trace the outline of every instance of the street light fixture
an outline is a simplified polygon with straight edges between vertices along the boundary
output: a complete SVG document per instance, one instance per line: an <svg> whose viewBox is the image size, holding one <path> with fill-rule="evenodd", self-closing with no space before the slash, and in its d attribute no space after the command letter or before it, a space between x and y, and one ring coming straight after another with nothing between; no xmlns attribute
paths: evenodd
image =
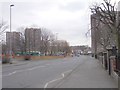
<svg viewBox="0 0 120 90"><path fill-rule="evenodd" d="M11 7L15 6L12 4L10 6L10 52L9 50L10 56L10 64L12 64L12 39L11 28L12 28L11 25L11 17L12 19L11 14Z"/></svg>

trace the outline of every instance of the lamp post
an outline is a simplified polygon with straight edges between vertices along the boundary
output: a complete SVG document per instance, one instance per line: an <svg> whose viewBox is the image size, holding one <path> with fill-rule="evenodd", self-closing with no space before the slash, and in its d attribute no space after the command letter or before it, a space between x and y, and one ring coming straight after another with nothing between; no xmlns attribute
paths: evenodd
<svg viewBox="0 0 120 90"><path fill-rule="evenodd" d="M12 29L11 24L11 17L12 19L11 14L11 8L15 5L11 4L10 7L10 53L9 51L10 55L10 64L12 64L12 38L11 27Z"/></svg>
<svg viewBox="0 0 120 90"><path fill-rule="evenodd" d="M58 40L58 33L56 33L56 44L55 51L56 49L55 53L57 56L58 50L57 44Z"/></svg>
<svg viewBox="0 0 120 90"><path fill-rule="evenodd" d="M118 5L117 18L116 17L117 21L116 19L117 23L116 21L117 27L117 37L118 41L117 39L118 45L118 50L117 63L118 77L118 89L120 90L120 30L119 29L120 25L119 27L120 23L120 2L119 0Z"/></svg>
<svg viewBox="0 0 120 90"><path fill-rule="evenodd" d="M58 33L56 33L56 41L58 38Z"/></svg>

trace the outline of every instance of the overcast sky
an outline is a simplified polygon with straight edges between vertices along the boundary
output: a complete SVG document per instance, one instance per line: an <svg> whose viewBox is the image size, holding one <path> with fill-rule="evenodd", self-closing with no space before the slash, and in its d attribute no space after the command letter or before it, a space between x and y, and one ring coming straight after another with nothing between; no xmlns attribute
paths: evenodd
<svg viewBox="0 0 120 90"><path fill-rule="evenodd" d="M16 29L23 26L25 27L32 26L36 26L43 27L48 29L55 34L57 33L58 39L63 39L68 41L70 45L87 45L91 46L90 34L87 38L85 34L90 28L90 11L89 7L93 5L96 2L100 2L103 0L38 0L40 1L34 0L29 0L29 2L25 0L22 1L22 0L15 2L15 0L11 0L9 3L10 0L2 0L4 1L0 3L2 11L0 12L1 18L9 24L9 6L10 4L14 4L14 7L12 7L12 31L18 30ZM114 1L120 1L118 0L111 0Z"/></svg>

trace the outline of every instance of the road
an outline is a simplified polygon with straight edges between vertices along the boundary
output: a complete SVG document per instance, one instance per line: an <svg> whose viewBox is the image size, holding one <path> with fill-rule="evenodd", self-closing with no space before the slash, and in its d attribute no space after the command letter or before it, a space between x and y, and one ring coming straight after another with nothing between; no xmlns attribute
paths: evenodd
<svg viewBox="0 0 120 90"><path fill-rule="evenodd" d="M79 66L84 66L85 62L88 61L89 61L89 56L82 56L78 57L68 57L60 59L52 60L47 60L35 61L31 61L27 63L19 65L15 65L5 66L3 64L2 73L2 84L3 88L44 88L55 87L56 83L58 83L67 77ZM81 71L84 71L84 67L83 70ZM107 81L110 82L110 80ZM89 64L88 66L90 66ZM86 81L87 83L87 80ZM114 85L113 86L114 88Z"/></svg>

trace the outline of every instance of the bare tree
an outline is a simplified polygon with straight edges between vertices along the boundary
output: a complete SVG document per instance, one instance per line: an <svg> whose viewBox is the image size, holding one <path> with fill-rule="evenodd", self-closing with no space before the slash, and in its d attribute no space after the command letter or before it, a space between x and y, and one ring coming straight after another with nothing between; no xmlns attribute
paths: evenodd
<svg viewBox="0 0 120 90"><path fill-rule="evenodd" d="M100 22L104 24L109 28L112 33L116 33L116 17L117 13L115 7L115 3L113 6L110 1L111 0L102 0L105 2L100 4L101 5L92 5L94 6L90 8L92 13L97 15L99 17L96 18L95 16L95 19L100 21Z"/></svg>
<svg viewBox="0 0 120 90"><path fill-rule="evenodd" d="M22 26L18 28L17 31L19 32L20 36L20 42L19 40L18 45L20 49L20 51L21 53L26 52L26 45L25 32L25 27Z"/></svg>
<svg viewBox="0 0 120 90"><path fill-rule="evenodd" d="M2 40L2 54L6 55L7 53L7 47L6 43Z"/></svg>
<svg viewBox="0 0 120 90"><path fill-rule="evenodd" d="M54 49L56 53L64 53L66 55L71 52L70 46L69 45L67 41L65 40L56 40L54 46L55 44L55 48Z"/></svg>
<svg viewBox="0 0 120 90"><path fill-rule="evenodd" d="M30 53L30 50L34 51L32 50L36 51L34 48L39 47L39 50L37 48L37 51L41 51L40 52L45 55L46 55L50 54L49 55L57 54L59 52L69 53L70 51L69 45L67 41L63 40L57 40L55 39L55 35L49 30L45 28L40 29L34 28L28 28L24 29L24 27L21 27L17 30L21 32L20 35L21 33L20 40L21 44L19 45L20 47L21 52L29 51ZM36 29L37 31L40 30L40 32L34 32ZM34 39L39 39L37 40L38 42L39 43L34 43L37 41Z"/></svg>
<svg viewBox="0 0 120 90"><path fill-rule="evenodd" d="M96 31L95 35L96 33L96 42L102 45L104 49L105 50L107 46L115 44L113 45L117 45L118 42L119 43L119 41L118 41L117 40L118 36L118 33L117 35L119 28L118 30L118 26L116 26L116 23L117 11L115 7L116 7L115 4L111 4L110 0L103 0L104 2L99 5L98 4L94 5L90 8L93 15L95 15L95 17L92 17L96 20L97 24L94 28L95 31L96 29L95 33ZM118 46L119 48L119 45ZM117 43L116 42L117 41Z"/></svg>
<svg viewBox="0 0 120 90"><path fill-rule="evenodd" d="M43 54L47 55L47 51L48 53L50 49L50 45L51 41L55 38L52 37L55 35L51 34L53 33L48 30L44 28L43 28L41 32L42 32L42 44L41 42L42 46L41 51L45 53Z"/></svg>
<svg viewBox="0 0 120 90"><path fill-rule="evenodd" d="M1 20L0 25L0 35L2 35L8 27L7 23L5 21Z"/></svg>
<svg viewBox="0 0 120 90"><path fill-rule="evenodd" d="M108 46L112 46L113 44L116 45L115 38L114 36L113 38L114 34L112 33L111 32L107 26L99 21L100 20L97 20L93 22L97 22L93 24L95 25L90 29L94 30L94 34L95 34L93 39L97 39L95 40L96 44L97 45L101 45L105 51L106 51L106 50ZM93 18L94 20L96 16L96 15L91 17Z"/></svg>
<svg viewBox="0 0 120 90"><path fill-rule="evenodd" d="M104 48L105 47L110 44L116 45L118 50L117 57L117 62L116 60L117 66L116 64L117 70L118 71L120 71L120 67L119 69L120 65L120 11L117 11L115 4L111 4L110 0L104 0L104 2L99 5L92 5L94 6L90 8L92 13L93 14L97 16L97 18L95 17L94 19L98 21L103 24L103 26L107 27L107 30L102 27L102 29L101 30L105 32L107 32L103 38L103 36L100 32L99 34L100 30L99 28L97 31L97 33L99 33L97 37L100 37L97 39L95 39L97 43L99 42L103 42L100 44L104 44ZM95 55L96 53L96 48L95 50ZM96 44L96 46L95 49L97 46ZM113 43L114 40L114 44ZM120 83L120 80L119 81Z"/></svg>
<svg viewBox="0 0 120 90"><path fill-rule="evenodd" d="M7 52L7 47L6 43L3 43L4 39L3 41L3 36L2 36L7 28L8 28L7 22L6 22L2 20L0 22L0 47L2 50L2 54L6 54Z"/></svg>

